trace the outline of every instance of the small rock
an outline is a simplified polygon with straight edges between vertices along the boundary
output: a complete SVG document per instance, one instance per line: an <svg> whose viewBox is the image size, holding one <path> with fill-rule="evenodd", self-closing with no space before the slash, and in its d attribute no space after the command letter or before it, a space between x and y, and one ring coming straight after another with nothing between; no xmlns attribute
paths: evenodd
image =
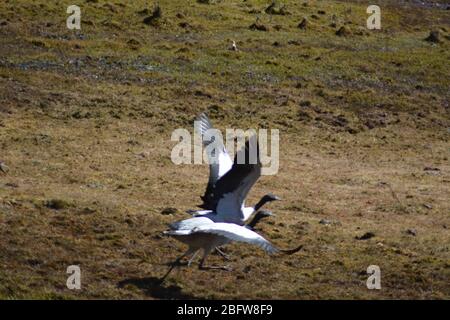
<svg viewBox="0 0 450 320"><path fill-rule="evenodd" d="M86 185L88 188L95 189L100 189L104 187L101 183L93 182L94 183L90 183Z"/></svg>
<svg viewBox="0 0 450 320"><path fill-rule="evenodd" d="M161 212L161 214L165 215L169 215L174 214L178 212L178 209L171 207L166 207L168 208L164 208Z"/></svg>
<svg viewBox="0 0 450 320"><path fill-rule="evenodd" d="M181 21L178 25L182 28L185 29L191 28L191 26L188 22L184 21L182 23Z"/></svg>
<svg viewBox="0 0 450 320"><path fill-rule="evenodd" d="M127 41L127 44L131 46L139 46L141 44L137 39L133 38L131 38L131 39Z"/></svg>
<svg viewBox="0 0 450 320"><path fill-rule="evenodd" d="M424 207L428 209L432 209L433 208L432 205L428 204L423 204L423 208Z"/></svg>
<svg viewBox="0 0 450 320"><path fill-rule="evenodd" d="M59 210L68 208L70 206L68 202L64 200L58 199L53 199L46 201L45 206L52 209Z"/></svg>
<svg viewBox="0 0 450 320"><path fill-rule="evenodd" d="M301 45L301 41L293 40L289 40L288 43L289 45L293 45L297 46Z"/></svg>
<svg viewBox="0 0 450 320"><path fill-rule="evenodd" d="M27 259L26 261L29 265L33 266L37 266L41 264L42 262L41 260L37 259Z"/></svg>
<svg viewBox="0 0 450 320"><path fill-rule="evenodd" d="M194 91L194 95L200 97L205 97L211 99L212 97L213 96L209 93L205 91L198 89Z"/></svg>
<svg viewBox="0 0 450 320"><path fill-rule="evenodd" d="M272 1L272 3L265 9L265 13L267 14L278 15L286 15L290 13L286 10L284 5L280 6L277 5L276 1Z"/></svg>
<svg viewBox="0 0 450 320"><path fill-rule="evenodd" d="M298 119L301 121L308 121L312 119L311 115L307 112L302 110L299 110L298 113Z"/></svg>
<svg viewBox="0 0 450 320"><path fill-rule="evenodd" d="M355 239L360 240L367 240L372 238L376 236L375 235L373 232L367 232L361 236L356 236Z"/></svg>
<svg viewBox="0 0 450 320"><path fill-rule="evenodd" d="M144 19L143 22L145 24L154 26L158 24L159 21L162 16L162 11L159 5L156 5L154 9L153 10L152 14Z"/></svg>
<svg viewBox="0 0 450 320"><path fill-rule="evenodd" d="M279 31L283 29L283 26L278 24L276 26L275 24L273 28L277 31Z"/></svg>
<svg viewBox="0 0 450 320"><path fill-rule="evenodd" d="M304 17L300 23L299 23L297 27L300 29L305 30L307 28L308 24L308 20L305 18Z"/></svg>
<svg viewBox="0 0 450 320"><path fill-rule="evenodd" d="M351 35L351 33L350 29L346 26L343 26L337 30L336 33L337 36L345 36L343 37Z"/></svg>
<svg viewBox="0 0 450 320"><path fill-rule="evenodd" d="M150 156L150 153L148 151L145 151L138 153L136 156L140 158L146 158Z"/></svg>
<svg viewBox="0 0 450 320"><path fill-rule="evenodd" d="M15 183L9 182L5 184L5 186L13 188L18 188L19 186Z"/></svg>
<svg viewBox="0 0 450 320"><path fill-rule="evenodd" d="M331 225L331 221L325 219L321 219L319 222L319 224L326 225Z"/></svg>
<svg viewBox="0 0 450 320"><path fill-rule="evenodd" d="M150 25L155 25L155 21L157 21L152 17L154 16L149 16L143 19L145 20L141 21L145 24Z"/></svg>
<svg viewBox="0 0 450 320"><path fill-rule="evenodd" d="M408 235L416 236L417 235L417 231L414 229L407 229L406 232Z"/></svg>
<svg viewBox="0 0 450 320"><path fill-rule="evenodd" d="M96 210L88 207L85 207L82 211L83 214L92 214L96 212Z"/></svg>
<svg viewBox="0 0 450 320"><path fill-rule="evenodd" d="M426 167L422 170L427 171L440 171L440 169L436 167L427 167L429 166Z"/></svg>
<svg viewBox="0 0 450 320"><path fill-rule="evenodd" d="M257 22L256 22L249 26L250 31L251 30L266 31L270 30L266 26Z"/></svg>
<svg viewBox="0 0 450 320"><path fill-rule="evenodd" d="M300 102L299 105L303 107L311 107L312 103L312 102L308 100L304 100Z"/></svg>
<svg viewBox="0 0 450 320"><path fill-rule="evenodd" d="M435 43L439 43L441 42L440 37L440 32L437 30L433 31L431 31L428 37L424 39L426 41Z"/></svg>
<svg viewBox="0 0 450 320"><path fill-rule="evenodd" d="M129 140L128 139L127 144L135 146L140 145L140 142L136 140L130 139L132 140Z"/></svg>
<svg viewBox="0 0 450 320"><path fill-rule="evenodd" d="M0 161L0 171L1 171L6 174L9 171L9 167L2 161Z"/></svg>

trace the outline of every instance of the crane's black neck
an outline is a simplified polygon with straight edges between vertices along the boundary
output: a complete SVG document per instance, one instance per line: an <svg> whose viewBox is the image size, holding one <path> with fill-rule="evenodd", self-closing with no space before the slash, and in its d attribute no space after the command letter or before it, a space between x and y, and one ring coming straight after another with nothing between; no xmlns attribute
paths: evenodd
<svg viewBox="0 0 450 320"><path fill-rule="evenodd" d="M257 214L252 218L252 220L246 225L252 229L254 229L254 228L259 221L265 216Z"/></svg>
<svg viewBox="0 0 450 320"><path fill-rule="evenodd" d="M267 197L268 196L263 196L254 207L255 212L257 211L268 202L272 200Z"/></svg>

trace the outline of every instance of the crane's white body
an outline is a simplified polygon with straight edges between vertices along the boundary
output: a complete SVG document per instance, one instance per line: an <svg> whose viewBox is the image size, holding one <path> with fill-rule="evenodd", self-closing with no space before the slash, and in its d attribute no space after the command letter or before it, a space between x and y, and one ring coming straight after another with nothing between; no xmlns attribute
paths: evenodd
<svg viewBox="0 0 450 320"><path fill-rule="evenodd" d="M171 230L164 232L166 234L176 238L180 241L189 245L190 251L194 250L196 251L203 248L205 256L215 247L224 245L232 241L244 242L258 246L270 253L275 253L279 250L263 237L255 232L245 227L230 223L213 222L211 219L204 217L194 217L177 222L170 225Z"/></svg>
<svg viewBox="0 0 450 320"><path fill-rule="evenodd" d="M227 190L227 193L216 195L219 199L214 207L207 210L189 211L195 216L206 215L215 222L224 222L235 223L239 225L243 225L255 211L255 207L245 207L245 199L250 189L255 183L261 175L261 166L259 160L244 177L237 177L241 180L234 190ZM194 127L201 136L204 147L219 154L206 153L210 164L210 174L208 182L207 190L204 197L208 197L208 190L213 190L216 186L221 184L221 179L226 175L232 175L233 168L236 164L232 161L222 141L209 139L210 135L209 130L215 130L206 114L202 113L194 123Z"/></svg>

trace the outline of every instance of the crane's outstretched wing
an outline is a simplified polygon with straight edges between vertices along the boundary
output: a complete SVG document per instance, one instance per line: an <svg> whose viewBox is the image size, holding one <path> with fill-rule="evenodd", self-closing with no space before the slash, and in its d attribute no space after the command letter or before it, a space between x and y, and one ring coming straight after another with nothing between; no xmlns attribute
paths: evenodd
<svg viewBox="0 0 450 320"><path fill-rule="evenodd" d="M279 252L279 250L263 237L255 232L250 230L245 227L230 223L213 223L199 226L191 230L191 233L207 233L219 235L227 238L233 241L243 242L255 245L263 249L269 253L269 254L273 254Z"/></svg>
<svg viewBox="0 0 450 320"><path fill-rule="evenodd" d="M212 152L218 152L218 155L207 153L210 166L210 173L206 191L202 197L203 203L200 207L206 209L212 209L212 195L215 183L232 168L233 163L222 141L216 141L213 139L204 138L208 130L214 129L208 117L205 113L201 113L195 121L195 128L202 138L203 145L205 148L211 146Z"/></svg>
<svg viewBox="0 0 450 320"><path fill-rule="evenodd" d="M206 216L200 216L198 217L194 217L174 222L169 225L170 230L191 230L197 227L202 225L214 223L215 222L208 217Z"/></svg>
<svg viewBox="0 0 450 320"><path fill-rule="evenodd" d="M232 223L243 224L244 218L244 214L242 210L244 202L247 196L249 191L261 175L261 164L259 154L259 146L256 136L251 136L246 142L245 147L238 151L235 157L233 166L225 175L216 182L211 199L211 203L216 214L215 222L228 222Z"/></svg>
<svg viewBox="0 0 450 320"><path fill-rule="evenodd" d="M280 253L279 252L289 255L293 254L299 251L303 246L301 245L293 249L284 250L276 247L262 236L251 230L246 227L230 223L207 223L209 222L199 220L197 226L190 229L174 229L164 232L164 234L175 236L187 236L199 233L213 234L225 237L232 241L235 241L247 243L255 245L265 250L270 254Z"/></svg>

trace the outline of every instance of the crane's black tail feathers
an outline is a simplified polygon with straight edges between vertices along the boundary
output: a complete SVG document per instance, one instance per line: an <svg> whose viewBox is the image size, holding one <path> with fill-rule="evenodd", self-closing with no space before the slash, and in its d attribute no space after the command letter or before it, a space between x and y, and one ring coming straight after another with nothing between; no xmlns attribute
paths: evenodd
<svg viewBox="0 0 450 320"><path fill-rule="evenodd" d="M301 245L293 249L285 249L287 250L280 249L280 252L287 255L291 255L299 251L303 248L303 245Z"/></svg>

